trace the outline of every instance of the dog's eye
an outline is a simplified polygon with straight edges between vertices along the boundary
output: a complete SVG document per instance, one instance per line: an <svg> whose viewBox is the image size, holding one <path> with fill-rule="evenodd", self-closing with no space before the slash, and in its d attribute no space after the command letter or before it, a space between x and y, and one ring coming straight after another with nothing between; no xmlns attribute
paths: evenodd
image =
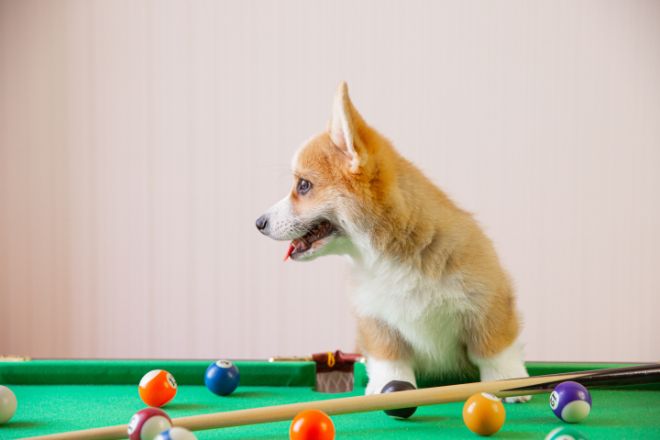
<svg viewBox="0 0 660 440"><path fill-rule="evenodd" d="M304 195L311 189L312 185L308 180L303 179L299 179L298 183L297 184L297 191L300 195Z"/></svg>

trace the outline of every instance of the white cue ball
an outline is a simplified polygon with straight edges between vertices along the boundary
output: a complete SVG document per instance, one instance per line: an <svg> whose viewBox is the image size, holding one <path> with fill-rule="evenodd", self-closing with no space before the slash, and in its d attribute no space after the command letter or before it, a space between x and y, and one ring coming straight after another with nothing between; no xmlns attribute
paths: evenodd
<svg viewBox="0 0 660 440"><path fill-rule="evenodd" d="M17 406L17 400L15 395L8 387L0 385L0 424L3 424L7 422L12 418L15 413Z"/></svg>

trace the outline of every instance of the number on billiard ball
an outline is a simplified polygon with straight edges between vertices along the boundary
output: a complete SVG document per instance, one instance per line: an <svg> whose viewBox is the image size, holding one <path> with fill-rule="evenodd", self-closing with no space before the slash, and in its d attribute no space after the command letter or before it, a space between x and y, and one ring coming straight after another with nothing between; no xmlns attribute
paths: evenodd
<svg viewBox="0 0 660 440"><path fill-rule="evenodd" d="M225 396L231 394L238 386L240 378L240 374L238 369L232 362L225 360L220 360L213 363L207 368L205 375L205 383L207 388L214 393L218 395Z"/></svg>
<svg viewBox="0 0 660 440"><path fill-rule="evenodd" d="M128 425L128 432L129 440L152 440L164 431L169 430L172 426L172 422L169 416L162 410L158 408L146 408L139 411L133 415Z"/></svg>
<svg viewBox="0 0 660 440"><path fill-rule="evenodd" d="M17 400L15 395L8 387L0 385L0 424L6 423L12 418L15 413L17 406Z"/></svg>
<svg viewBox="0 0 660 440"><path fill-rule="evenodd" d="M290 426L289 433L290 440L334 440L335 436L335 430L334 425L330 417L322 411L313 409L301 411L293 420Z"/></svg>
<svg viewBox="0 0 660 440"><path fill-rule="evenodd" d="M479 393L471 396L465 403L463 409L463 419L466 426L473 432L479 435L488 436L493 434L500 430L505 421L506 415L504 407L500 399L493 395L488 393Z"/></svg>
<svg viewBox="0 0 660 440"><path fill-rule="evenodd" d="M197 440L197 437L193 433L186 429L182 427L174 427L160 433L154 440Z"/></svg>
<svg viewBox="0 0 660 440"><path fill-rule="evenodd" d="M563 421L569 423L576 423L586 418L590 412L592 401L589 391L582 385L573 381L567 381L561 383L555 387L549 398L550 406L556 416Z"/></svg>
<svg viewBox="0 0 660 440"><path fill-rule="evenodd" d="M388 382L381 391L382 394L401 391L405 391L417 389L414 385L409 382L396 380ZM415 407L410 407L408 408L402 408L386 410L384 412L388 415L394 417L406 419L412 416L415 412L417 408Z"/></svg>
<svg viewBox="0 0 660 440"><path fill-rule="evenodd" d="M152 407L161 407L168 403L175 397L177 390L177 384L173 376L168 372L164 370L152 370L145 374L140 381L139 386L139 395L145 404Z"/></svg>

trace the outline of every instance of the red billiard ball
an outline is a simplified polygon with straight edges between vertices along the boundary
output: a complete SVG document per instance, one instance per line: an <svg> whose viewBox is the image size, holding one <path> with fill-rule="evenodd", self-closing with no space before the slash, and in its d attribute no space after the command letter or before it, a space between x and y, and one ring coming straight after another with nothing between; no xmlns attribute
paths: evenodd
<svg viewBox="0 0 660 440"><path fill-rule="evenodd" d="M164 370L152 370L145 374L140 381L139 386L139 395L145 404L152 407L162 407L173 399L177 391L177 384L173 376L168 372Z"/></svg>
<svg viewBox="0 0 660 440"><path fill-rule="evenodd" d="M129 440L152 440L157 437L160 433L169 429L172 427L172 422L169 416L162 410L158 408L146 408L139 411L133 415L128 425L128 434Z"/></svg>
<svg viewBox="0 0 660 440"><path fill-rule="evenodd" d="M334 425L330 417L321 410L305 410L296 415L291 424L289 432L290 440L334 440L335 436L335 430Z"/></svg>

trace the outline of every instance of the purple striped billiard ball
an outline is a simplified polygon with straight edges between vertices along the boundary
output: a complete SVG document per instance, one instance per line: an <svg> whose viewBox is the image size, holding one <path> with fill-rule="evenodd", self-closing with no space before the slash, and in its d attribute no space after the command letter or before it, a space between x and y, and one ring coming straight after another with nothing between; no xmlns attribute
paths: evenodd
<svg viewBox="0 0 660 440"><path fill-rule="evenodd" d="M573 381L565 381L556 386L550 396L549 403L555 415L564 422L571 423L577 423L584 419L589 415L592 403L592 399L589 392L585 386Z"/></svg>

